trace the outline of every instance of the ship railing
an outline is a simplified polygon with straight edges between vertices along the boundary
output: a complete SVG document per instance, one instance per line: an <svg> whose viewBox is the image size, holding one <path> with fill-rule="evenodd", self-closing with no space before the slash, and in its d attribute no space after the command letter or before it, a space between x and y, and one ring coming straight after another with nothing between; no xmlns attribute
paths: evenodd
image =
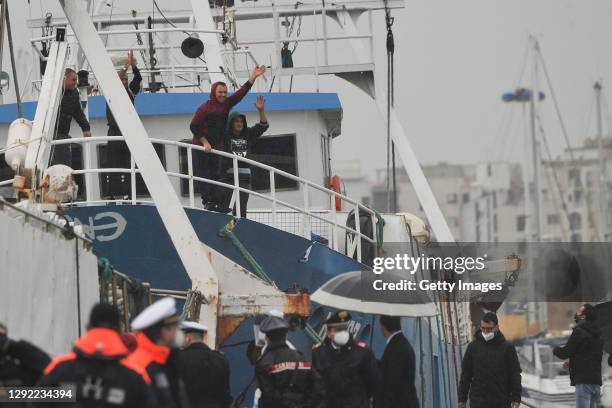
<svg viewBox="0 0 612 408"><path fill-rule="evenodd" d="M328 240L328 246L338 252L339 233L346 233L346 256L355 257L360 263L362 259L362 240L375 246L378 238L376 225L378 221L375 211L343 194L303 178L257 161L214 149L209 153L232 161L233 177L233 184L194 175L193 151L205 152L202 146L178 141L150 138L151 143L175 147L179 149L186 149L187 165L187 173L166 171L167 176L188 181L188 191L189 207L195 208L195 182L201 182L232 190L231 208L234 204L236 217L241 218L240 191L267 201L271 203L272 227L279 228L278 220L279 208L286 208L301 214L301 235L311 241L311 220L317 220L327 225L331 230L331 236ZM140 173L132 156L130 168L94 168L90 166L84 169L74 170L74 174L84 174L86 191L90 191L94 180L86 176L107 173L131 173L129 199L119 200L94 200L90 195L85 202L92 203L123 202L135 204L144 202L137 199L136 175ZM270 186L269 195L239 185L239 162L268 172ZM276 175L295 181L303 192L301 206L292 204L278 198L277 194ZM124 141L124 136L94 136L88 137L54 140L51 145L72 144L84 144L113 141ZM308 203L311 190L324 194L329 205L329 218ZM337 212L336 199L340 199L353 213L354 228L341 224ZM360 214L366 214L372 218L372 236L361 233ZM84 149L84 163L91 163L88 149Z"/></svg>

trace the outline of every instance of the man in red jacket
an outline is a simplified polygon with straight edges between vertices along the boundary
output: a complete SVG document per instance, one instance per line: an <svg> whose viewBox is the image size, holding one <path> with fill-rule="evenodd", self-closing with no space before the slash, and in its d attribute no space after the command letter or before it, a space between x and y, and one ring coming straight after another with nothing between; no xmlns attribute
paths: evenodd
<svg viewBox="0 0 612 408"><path fill-rule="evenodd" d="M193 155L194 175L198 177L216 180L220 179L220 157L209 153L213 149L220 150L224 149L223 141L228 115L232 107L239 103L248 92L257 78L265 73L266 68L263 64L254 68L249 79L239 90L228 97L226 84L222 82L216 82L211 87L210 99L198 108L191 122L190 129L193 134L192 144L203 145L206 153L195 151ZM205 210L224 211L219 204L215 186L209 183L199 182L199 188Z"/></svg>

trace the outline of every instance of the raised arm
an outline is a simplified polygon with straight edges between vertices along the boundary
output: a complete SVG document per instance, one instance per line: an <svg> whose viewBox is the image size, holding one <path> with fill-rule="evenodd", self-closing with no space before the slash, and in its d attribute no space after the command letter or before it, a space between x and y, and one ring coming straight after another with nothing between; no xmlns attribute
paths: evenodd
<svg viewBox="0 0 612 408"><path fill-rule="evenodd" d="M557 357L564 360L569 358L571 359L575 354L582 340L582 336L579 328L575 328L569 338L565 346L561 347L557 347L553 348L553 354Z"/></svg>
<svg viewBox="0 0 612 408"><path fill-rule="evenodd" d="M263 75L266 71L265 65L255 66L251 74L248 81L244 84L242 86L239 90L232 94L228 99L230 108L234 106L240 102L249 91L257 78Z"/></svg>
<svg viewBox="0 0 612 408"><path fill-rule="evenodd" d="M264 132L268 130L269 126L267 116L265 112L265 98L261 95L257 97L255 106L259 113L259 117L260 119L259 123L255 124L253 127L249 128L248 137L249 140L252 141L260 137Z"/></svg>

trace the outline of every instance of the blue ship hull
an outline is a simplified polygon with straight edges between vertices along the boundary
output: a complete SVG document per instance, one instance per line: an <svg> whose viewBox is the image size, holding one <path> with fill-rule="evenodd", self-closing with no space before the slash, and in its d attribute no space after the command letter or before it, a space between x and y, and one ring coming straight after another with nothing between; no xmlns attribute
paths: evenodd
<svg viewBox="0 0 612 408"><path fill-rule="evenodd" d="M150 205L100 205L67 209L67 215L79 223L89 227L97 255L108 258L115 268L133 277L150 283L152 287L176 290L186 290L191 288L191 284L155 207ZM235 228L234 233L281 290L296 283L312 292L332 277L339 274L361 269L360 263L321 244L247 219L239 219ZM425 407L450 407L456 405L456 383L450 345L445 345L436 335L436 319L403 318L404 332L413 345L417 355L417 390L422 390L421 405ZM219 236L218 231L231 220L231 216L194 209L186 209L187 214L202 242L243 267L250 269L250 265L229 240ZM254 371L246 356L246 343L253 338L252 323L248 318L227 340L221 348L230 361L232 394L237 395L250 381ZM381 355L386 342L376 327L374 316L363 314L353 314L358 337L371 344L377 357ZM311 341L302 331L290 332L290 341L307 354L311 348ZM313 315L322 318L330 309L313 304ZM246 401L252 401L252 389ZM304 257L310 247L310 253L305 261ZM319 322L313 320L314 327Z"/></svg>

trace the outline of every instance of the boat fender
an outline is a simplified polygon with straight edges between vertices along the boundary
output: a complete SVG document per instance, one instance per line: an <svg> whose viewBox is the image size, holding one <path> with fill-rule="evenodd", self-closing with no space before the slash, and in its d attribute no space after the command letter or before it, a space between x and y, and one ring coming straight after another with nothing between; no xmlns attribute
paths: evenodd
<svg viewBox="0 0 612 408"><path fill-rule="evenodd" d="M336 175L331 178L331 186L333 191L340 193L341 191L341 180L339 176ZM342 200L339 196L335 196L335 205L336 211L341 211L342 209Z"/></svg>

